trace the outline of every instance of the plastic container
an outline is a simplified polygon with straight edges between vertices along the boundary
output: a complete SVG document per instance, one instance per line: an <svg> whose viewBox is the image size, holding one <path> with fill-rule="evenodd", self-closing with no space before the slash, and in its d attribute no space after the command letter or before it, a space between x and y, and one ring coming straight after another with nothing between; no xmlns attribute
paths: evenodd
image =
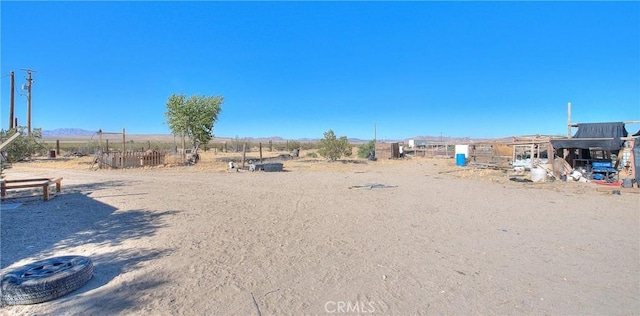
<svg viewBox="0 0 640 316"><path fill-rule="evenodd" d="M266 172L276 172L283 171L283 164L281 163L268 163L263 165L263 170Z"/></svg>
<svg viewBox="0 0 640 316"><path fill-rule="evenodd" d="M531 180L534 182L542 182L546 181L547 176L547 172L545 169L541 168L535 168L531 169Z"/></svg>
<svg viewBox="0 0 640 316"><path fill-rule="evenodd" d="M466 165L466 161L465 154L463 153L458 153L460 154L456 154L456 165L459 166L464 166Z"/></svg>

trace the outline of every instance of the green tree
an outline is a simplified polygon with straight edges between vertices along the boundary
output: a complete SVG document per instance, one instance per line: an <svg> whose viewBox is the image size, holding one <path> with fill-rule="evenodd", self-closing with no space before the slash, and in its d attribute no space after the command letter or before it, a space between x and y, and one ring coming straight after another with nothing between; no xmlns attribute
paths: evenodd
<svg viewBox="0 0 640 316"><path fill-rule="evenodd" d="M42 153L46 151L46 148L41 141L42 137L42 128L37 128L33 129L31 134L29 137L25 126L20 126L16 129L6 130L0 130L0 141L4 141L14 135L17 131L21 134L12 143L3 149L3 152L7 154L1 160L1 169L5 169L9 167L8 164L26 159L37 153Z"/></svg>
<svg viewBox="0 0 640 316"><path fill-rule="evenodd" d="M287 142L287 150L290 151L294 150L295 149L301 149L301 145L298 141L294 141L292 140Z"/></svg>
<svg viewBox="0 0 640 316"><path fill-rule="evenodd" d="M174 135L182 135L188 137L193 146L193 153L196 154L200 145L208 143L213 138L213 129L214 125L217 120L224 98L221 96L204 96L194 95L188 98L183 94L178 95L174 94L169 97L167 104L167 110L165 113L168 125Z"/></svg>
<svg viewBox="0 0 640 316"><path fill-rule="evenodd" d="M337 139L335 134L332 130L328 130L328 131L324 133L324 137L320 141L318 153L322 156L330 160L330 161L334 161L344 156L351 157L351 145L349 144L346 136L342 136Z"/></svg>
<svg viewBox="0 0 640 316"><path fill-rule="evenodd" d="M368 158L369 154L375 150L375 142L372 140L358 147L358 157L363 158Z"/></svg>

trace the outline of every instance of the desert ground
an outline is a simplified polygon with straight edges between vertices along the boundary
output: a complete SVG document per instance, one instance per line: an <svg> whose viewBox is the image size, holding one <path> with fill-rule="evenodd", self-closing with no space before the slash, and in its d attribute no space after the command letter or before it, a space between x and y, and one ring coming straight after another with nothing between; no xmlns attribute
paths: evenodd
<svg viewBox="0 0 640 316"><path fill-rule="evenodd" d="M1 210L1 272L39 259L70 254L88 256L96 264L93 278L79 290L42 304L1 307L3 315L315 315L374 314L379 315L478 314L637 314L640 309L640 194L599 192L593 183L522 183L510 181L504 172L456 167L453 160L418 158L372 162L361 160L329 163L318 159L301 158L284 162L284 172L229 172L220 158L209 153L195 166L116 170L89 170L91 158L45 160L16 164L4 173L7 178L64 177L62 192L45 203L37 192L10 192L3 206L22 201L21 207ZM357 188L370 183L385 184L386 188Z"/></svg>

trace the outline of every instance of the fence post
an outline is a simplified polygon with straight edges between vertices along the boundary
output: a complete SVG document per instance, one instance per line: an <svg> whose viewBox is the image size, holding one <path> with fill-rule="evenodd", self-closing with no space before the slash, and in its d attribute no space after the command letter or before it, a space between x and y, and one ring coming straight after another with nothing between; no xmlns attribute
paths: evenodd
<svg viewBox="0 0 640 316"><path fill-rule="evenodd" d="M125 130L123 127L123 134L122 132L123 138L122 157L121 164L121 168L124 168L125 166L125 161L126 145L126 141Z"/></svg>
<svg viewBox="0 0 640 316"><path fill-rule="evenodd" d="M246 151L246 147L247 143L245 143L247 142L243 143L243 148L242 163L242 167L244 170L245 165Z"/></svg>

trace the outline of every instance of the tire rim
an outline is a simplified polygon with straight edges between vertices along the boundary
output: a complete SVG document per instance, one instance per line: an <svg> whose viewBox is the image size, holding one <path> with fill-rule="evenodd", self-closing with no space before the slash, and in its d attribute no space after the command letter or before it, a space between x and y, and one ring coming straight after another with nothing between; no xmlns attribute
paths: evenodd
<svg viewBox="0 0 640 316"><path fill-rule="evenodd" d="M73 267L72 261L58 261L48 264L40 265L32 267L25 271L22 275L23 278L37 278L50 275L64 271Z"/></svg>

